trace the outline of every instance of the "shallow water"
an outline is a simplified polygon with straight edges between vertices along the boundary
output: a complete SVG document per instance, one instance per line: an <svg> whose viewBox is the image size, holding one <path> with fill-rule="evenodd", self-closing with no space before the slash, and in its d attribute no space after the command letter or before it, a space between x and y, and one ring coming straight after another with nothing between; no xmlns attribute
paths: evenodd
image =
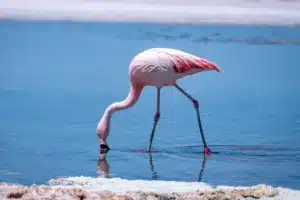
<svg viewBox="0 0 300 200"><path fill-rule="evenodd" d="M142 24L109 24L53 22L27 22L1 21L0 26L0 142L0 181L20 183L24 184L45 183L54 177L85 176L98 176L98 170L108 170L109 176L131 179L190 181L201 181L214 185L250 185L262 183L278 186L300 189L300 77L300 28L253 27L239 26L190 26ZM95 133L97 123L106 107L111 103L125 98L128 91L128 65L133 56L140 51L153 47L167 47L181 49L213 61L223 69L223 73L207 72L188 77L179 81L179 85L200 101L200 111L207 141L213 151L220 152L204 159L202 152L201 140L197 127L195 114L191 103L173 88L162 89L161 119L158 126L153 145L155 152L150 155L144 151L147 147L155 109L155 89L150 87L145 89L138 103L132 108L114 115L109 143L111 149L106 160L98 162L98 143Z"/></svg>

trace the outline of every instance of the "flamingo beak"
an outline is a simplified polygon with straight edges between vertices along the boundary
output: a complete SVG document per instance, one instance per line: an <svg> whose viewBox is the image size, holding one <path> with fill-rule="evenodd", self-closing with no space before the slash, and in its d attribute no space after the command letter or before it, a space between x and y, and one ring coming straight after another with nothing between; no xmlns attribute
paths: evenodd
<svg viewBox="0 0 300 200"><path fill-rule="evenodd" d="M109 146L105 144L101 144L100 147L101 150L100 151L101 154L105 154L110 150Z"/></svg>

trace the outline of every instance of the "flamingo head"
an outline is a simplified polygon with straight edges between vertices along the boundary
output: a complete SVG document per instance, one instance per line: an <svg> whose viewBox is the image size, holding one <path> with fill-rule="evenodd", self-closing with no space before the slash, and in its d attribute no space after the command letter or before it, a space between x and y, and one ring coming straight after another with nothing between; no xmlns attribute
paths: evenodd
<svg viewBox="0 0 300 200"><path fill-rule="evenodd" d="M98 123L97 130L97 134L100 140L100 143L106 145L106 140L109 134L109 124L107 120L105 119L100 119L102 120Z"/></svg>
<svg viewBox="0 0 300 200"><path fill-rule="evenodd" d="M100 140L100 154L106 154L110 149L106 142L106 138L108 137L109 131L109 125L106 121L108 120L101 120L98 125L97 128L97 134Z"/></svg>

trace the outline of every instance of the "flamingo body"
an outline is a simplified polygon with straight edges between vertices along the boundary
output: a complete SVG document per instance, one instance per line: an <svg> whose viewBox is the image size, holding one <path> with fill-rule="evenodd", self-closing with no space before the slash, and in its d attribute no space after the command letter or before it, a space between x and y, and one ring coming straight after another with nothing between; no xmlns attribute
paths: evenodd
<svg viewBox="0 0 300 200"><path fill-rule="evenodd" d="M205 140L200 118L198 101L177 85L176 81L181 78L200 72L214 70L220 72L220 70L216 65L211 62L180 50L165 48L151 48L137 54L132 60L129 67L130 88L127 98L122 101L111 104L105 111L97 127L97 134L100 139L100 144L101 152L107 152L110 148L106 145L106 140L109 134L110 128L110 123L113 113L122 110L130 108L136 103L140 96L142 91L145 86L155 86L157 90L156 112L154 116L154 121L148 151L151 151L151 147L154 134L160 115L160 92L162 87L167 86L173 86L177 89L193 103L197 116L198 123L204 147L204 152L209 153L211 152Z"/></svg>
<svg viewBox="0 0 300 200"><path fill-rule="evenodd" d="M220 71L220 69L214 64L203 59L188 53L179 50L164 48L152 48L144 51L136 55L132 60L130 64L129 73L131 81L137 84L145 86L153 86L160 87L174 85L178 79L182 78L182 77L204 71L213 70Z"/></svg>

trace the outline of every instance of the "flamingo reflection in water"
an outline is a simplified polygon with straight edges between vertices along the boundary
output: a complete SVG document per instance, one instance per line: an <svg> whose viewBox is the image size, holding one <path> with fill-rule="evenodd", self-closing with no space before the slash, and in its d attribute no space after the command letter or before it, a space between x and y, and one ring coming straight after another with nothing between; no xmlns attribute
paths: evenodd
<svg viewBox="0 0 300 200"><path fill-rule="evenodd" d="M106 157L107 154L103 153L105 154L100 154L99 158L97 162L97 173L99 176L97 177L106 178L111 178L110 173L110 166ZM155 171L155 166L153 160L152 153L150 152L148 152L149 158L149 165L152 175L152 179L154 180L158 180L159 178L159 176L156 170ZM201 182L202 180L203 175L207 160L207 155L203 155L202 163L201 164L200 171L198 177L198 182Z"/></svg>
<svg viewBox="0 0 300 200"><path fill-rule="evenodd" d="M97 162L97 174L99 175L98 177L106 178L110 178L110 167L108 163L106 158L106 154L100 154L100 155Z"/></svg>

